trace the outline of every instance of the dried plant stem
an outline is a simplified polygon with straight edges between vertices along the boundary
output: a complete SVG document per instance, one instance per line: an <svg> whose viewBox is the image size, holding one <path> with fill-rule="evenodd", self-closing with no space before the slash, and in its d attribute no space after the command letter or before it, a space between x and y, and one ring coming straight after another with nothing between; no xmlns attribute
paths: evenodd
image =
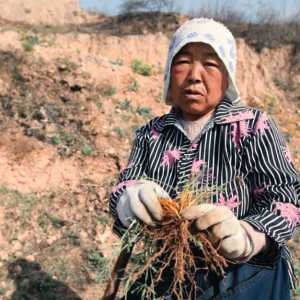
<svg viewBox="0 0 300 300"><path fill-rule="evenodd" d="M162 248L151 257L148 260L144 267L134 275L133 280L135 280L137 279L146 272L147 269L149 269L157 259L157 258L161 257L164 252L165 252L168 245L166 243L164 244L163 244Z"/></svg>

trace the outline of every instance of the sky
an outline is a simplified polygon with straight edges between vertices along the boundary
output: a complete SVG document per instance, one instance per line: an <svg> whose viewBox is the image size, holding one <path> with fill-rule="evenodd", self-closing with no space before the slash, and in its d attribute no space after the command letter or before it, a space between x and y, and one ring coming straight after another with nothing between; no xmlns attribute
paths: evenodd
<svg viewBox="0 0 300 300"><path fill-rule="evenodd" d="M203 1L195 0L183 0L178 2L180 3L179 7L181 12L186 13L192 11L196 11L202 5L198 3L204 3L204 5L210 5L213 7L218 4L222 6L226 3L226 4L232 6L234 3L234 8L240 10L249 17L250 20L252 16L259 14L264 7L266 11L270 11L270 9L280 16L284 16L289 17L300 11L300 0L232 0L201 0ZM90 10L98 10L103 12L108 15L117 15L120 11L119 9L124 0L80 0L81 6L82 8Z"/></svg>

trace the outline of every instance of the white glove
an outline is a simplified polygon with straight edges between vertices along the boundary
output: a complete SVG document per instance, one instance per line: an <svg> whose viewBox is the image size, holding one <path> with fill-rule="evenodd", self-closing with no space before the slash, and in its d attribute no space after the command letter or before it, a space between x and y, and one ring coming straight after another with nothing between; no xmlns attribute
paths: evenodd
<svg viewBox="0 0 300 300"><path fill-rule="evenodd" d="M225 257L229 259L248 257L253 251L253 247L247 234L246 231L239 221L230 209L225 206L218 206L211 204L202 204L197 206L193 206L184 210L182 213L183 217L189 220L195 220L194 224L197 230L202 231L207 230L208 234L208 238L215 246L219 246L219 252Z"/></svg>
<svg viewBox="0 0 300 300"><path fill-rule="evenodd" d="M125 227L129 226L133 218L137 218L149 225L153 225L155 221L161 221L163 216L162 208L158 199L159 198L169 198L168 193L157 184L155 182L144 180L142 180L137 183L129 187L127 187L121 196L116 209L120 220Z"/></svg>

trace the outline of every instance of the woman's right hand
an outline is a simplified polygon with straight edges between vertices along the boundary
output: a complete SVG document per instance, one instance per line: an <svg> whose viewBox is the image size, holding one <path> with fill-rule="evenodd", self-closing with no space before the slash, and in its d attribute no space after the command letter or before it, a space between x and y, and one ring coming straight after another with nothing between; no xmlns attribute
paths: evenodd
<svg viewBox="0 0 300 300"><path fill-rule="evenodd" d="M133 219L137 218L143 222L149 225L154 225L155 221L161 221L163 216L162 208L159 201L159 198L169 198L168 193L155 182L144 180L142 180L131 186L127 187L121 196L119 201L117 205L117 210L118 216L121 222L125 227L129 226Z"/></svg>

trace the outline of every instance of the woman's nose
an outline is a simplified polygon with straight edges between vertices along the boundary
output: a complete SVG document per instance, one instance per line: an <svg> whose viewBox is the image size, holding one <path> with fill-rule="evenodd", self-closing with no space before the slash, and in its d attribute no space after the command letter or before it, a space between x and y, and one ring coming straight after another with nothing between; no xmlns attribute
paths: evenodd
<svg viewBox="0 0 300 300"><path fill-rule="evenodd" d="M196 61L190 65L189 79L188 77L189 82L198 83L204 81L202 80L203 72L203 66L200 62Z"/></svg>

